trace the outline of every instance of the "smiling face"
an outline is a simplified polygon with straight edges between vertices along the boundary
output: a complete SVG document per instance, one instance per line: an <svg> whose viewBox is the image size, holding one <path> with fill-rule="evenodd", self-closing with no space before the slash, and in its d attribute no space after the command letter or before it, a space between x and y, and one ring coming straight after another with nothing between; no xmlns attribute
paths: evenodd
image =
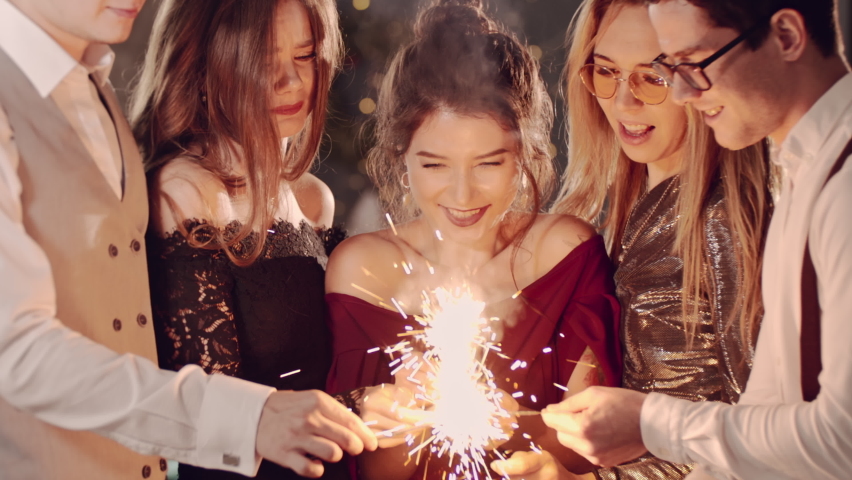
<svg viewBox="0 0 852 480"><path fill-rule="evenodd" d="M689 87L679 75L675 76L672 95L679 104L689 103L702 112L707 123L713 130L718 144L730 149L740 149L753 144L776 131L783 123L788 100L792 93L784 85L785 73L778 67L784 63L775 61L769 40L753 52L743 42L707 67L704 72L712 84L710 89L702 92ZM664 1L650 6L649 11L652 24L658 36L661 49L668 56L667 63L701 62L740 34L736 30L714 26L705 11L685 1Z"/></svg>
<svg viewBox="0 0 852 480"><path fill-rule="evenodd" d="M282 0L276 9L275 28L275 76L274 93L272 99L272 113L280 138L291 137L303 129L308 115L312 111L315 92L316 68L316 45L307 11L299 0Z"/></svg>
<svg viewBox="0 0 852 480"><path fill-rule="evenodd" d="M518 168L516 156L516 136L505 130L489 116L473 117L440 111L429 115L413 136L405 158L412 198L420 209L431 230L439 230L444 238L462 243L473 243L496 238L500 220L513 202L518 191Z"/></svg>
<svg viewBox="0 0 852 480"><path fill-rule="evenodd" d="M598 102L627 156L638 163L653 164L667 171L672 171L679 165L681 148L686 130L686 114L684 108L674 103L669 95L660 105L646 105L635 97L629 89L628 82L620 82L615 95L608 99L597 98ZM594 49L594 63L615 71L616 76L626 78L633 72L654 72L650 64L661 52L645 7L626 5L609 11L604 19L605 30L601 32Z"/></svg>

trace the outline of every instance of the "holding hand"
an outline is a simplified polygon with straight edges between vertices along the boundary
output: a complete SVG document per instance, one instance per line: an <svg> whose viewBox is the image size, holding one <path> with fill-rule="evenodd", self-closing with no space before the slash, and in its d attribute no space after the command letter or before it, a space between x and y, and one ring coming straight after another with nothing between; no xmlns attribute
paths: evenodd
<svg viewBox="0 0 852 480"><path fill-rule="evenodd" d="M551 405L542 411L542 418L547 425L556 430L560 443L583 456L593 463L602 466L614 466L639 457L647 451L642 441L640 425L640 417L642 405L647 395L643 393L625 389L604 387L591 387L557 404Z"/></svg>
<svg viewBox="0 0 852 480"><path fill-rule="evenodd" d="M413 391L393 384L384 384L378 386L366 388L361 408L361 417L365 423L369 424L371 429L378 439L378 447L383 448L390 448L400 445L405 442L405 437L408 433L417 434L423 427L427 429L428 425L423 425L418 428L416 424L422 420L422 410L415 405Z"/></svg>
<svg viewBox="0 0 852 480"><path fill-rule="evenodd" d="M373 451L378 447L376 437L361 421L358 417L323 392L311 390L307 391L276 391L267 399L260 417L256 442L256 451L262 457L293 470L301 476L316 478L323 474L324 468L320 460L336 462L342 459L343 450L352 455L358 455L365 449Z"/></svg>
<svg viewBox="0 0 852 480"><path fill-rule="evenodd" d="M514 453L508 460L498 460L491 463L491 468L510 480L576 480L584 478L570 472L563 466L547 451L540 453L520 451Z"/></svg>

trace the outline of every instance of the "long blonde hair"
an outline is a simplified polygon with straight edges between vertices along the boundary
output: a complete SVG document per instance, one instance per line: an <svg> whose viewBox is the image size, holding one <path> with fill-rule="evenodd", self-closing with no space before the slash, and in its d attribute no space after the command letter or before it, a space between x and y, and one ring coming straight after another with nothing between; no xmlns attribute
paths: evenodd
<svg viewBox="0 0 852 480"><path fill-rule="evenodd" d="M132 97L130 116L133 130L142 152L146 171L151 173L178 156L184 156L217 175L226 187L245 186L250 205L248 218L237 233L225 239L220 235L207 235L209 247L222 248L237 264L248 264L257 258L263 248L268 227L274 219L281 180L296 180L311 167L322 139L330 86L342 58L342 43L335 4L330 0L285 0L300 2L306 9L314 37L316 53L316 79L313 108L302 131L293 137L285 154L269 111L274 81L274 26L276 9L283 0L164 0L157 15L140 79ZM248 251L236 257L230 249L255 231L259 238ZM245 158L245 177L235 177L231 168L236 157ZM178 225L191 242L197 236ZM174 211L178 207L166 197Z"/></svg>
<svg viewBox="0 0 852 480"><path fill-rule="evenodd" d="M705 232L705 208L716 179L722 182L729 221L739 266L737 284L740 288L733 314L724 321L727 329L738 319L742 338L754 343L763 311L760 284L763 245L773 204L771 191L775 181L768 160L767 146L765 142L737 151L724 150L716 142L700 113L688 106L686 131L680 177L681 187L676 207L678 219L675 247L683 262L682 313L689 346L697 325L689 320L697 315L702 293L709 294L711 287L704 266L708 254ZM552 208L554 212L573 214L590 221L603 230L612 259L617 262L629 213L646 187L647 170L644 166L630 160L621 148L614 132L595 98L587 92L579 77L578 70L590 60L607 11L627 5L645 5L644 0L586 0L577 12L568 31L569 53L563 74L568 108L569 160L559 195Z"/></svg>

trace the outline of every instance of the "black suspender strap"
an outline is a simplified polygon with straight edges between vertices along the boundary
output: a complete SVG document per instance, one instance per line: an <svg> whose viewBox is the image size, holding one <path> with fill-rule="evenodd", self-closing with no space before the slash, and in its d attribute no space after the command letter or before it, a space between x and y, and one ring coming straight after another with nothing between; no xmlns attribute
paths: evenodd
<svg viewBox="0 0 852 480"><path fill-rule="evenodd" d="M801 289L801 302L802 306L800 343L801 359L801 385L804 400L810 402L816 398L820 390L818 376L822 369L820 336L821 326L821 312L818 299L817 277L809 249L809 240L806 240L802 272ZM823 186L842 168L846 160L852 153L852 139L850 139L833 166Z"/></svg>

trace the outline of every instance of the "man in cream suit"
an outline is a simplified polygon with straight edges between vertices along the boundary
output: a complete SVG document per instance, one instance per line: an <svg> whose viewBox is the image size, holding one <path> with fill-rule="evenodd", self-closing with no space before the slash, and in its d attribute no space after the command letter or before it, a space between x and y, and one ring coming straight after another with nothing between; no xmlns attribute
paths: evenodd
<svg viewBox="0 0 852 480"><path fill-rule="evenodd" d="M165 457L209 468L218 468L253 475L262 456L309 476L320 476L323 466L316 460L339 461L344 449L353 455L375 447L375 437L354 415L320 392L281 392L225 376L209 376L193 365L176 373L159 370L152 362L156 357L150 310L144 239L148 215L144 173L135 143L107 78L114 56L107 44L125 41L144 0L0 0L0 291L0 480L164 478L166 467Z"/></svg>

